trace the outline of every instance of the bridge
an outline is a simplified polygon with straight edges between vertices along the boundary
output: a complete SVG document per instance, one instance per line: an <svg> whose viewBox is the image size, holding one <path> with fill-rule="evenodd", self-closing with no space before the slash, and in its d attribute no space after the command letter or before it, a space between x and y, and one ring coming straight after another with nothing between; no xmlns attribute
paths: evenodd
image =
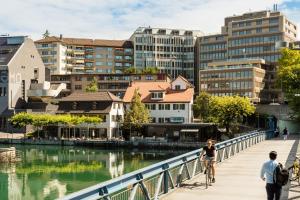
<svg viewBox="0 0 300 200"><path fill-rule="evenodd" d="M160 199L167 200L180 200L184 199L193 200L199 199L248 200L246 199L257 200L266 199L265 184L259 177L262 163L268 159L268 153L273 150L278 151L278 161L287 166L291 165L297 152L300 152L299 138L294 136L288 140L284 141L280 139L271 139L273 131L255 131L239 137L216 144L217 150L217 169L216 182L206 190L202 163L199 158L202 149L193 151L127 174L82 190L66 196L62 199L92 199L115 200L140 200L144 199L149 200L156 200ZM296 183L291 182L283 188L282 200L288 199L292 200L300 198L300 186Z"/></svg>

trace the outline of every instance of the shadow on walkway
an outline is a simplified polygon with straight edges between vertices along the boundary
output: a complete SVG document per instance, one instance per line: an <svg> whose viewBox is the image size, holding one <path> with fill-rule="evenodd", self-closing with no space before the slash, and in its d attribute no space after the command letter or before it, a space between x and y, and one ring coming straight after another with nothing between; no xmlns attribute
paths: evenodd
<svg viewBox="0 0 300 200"><path fill-rule="evenodd" d="M186 188L191 190L196 189L207 189L205 188L206 184L204 183L195 182L193 183L182 183L180 187L182 188ZM201 188L202 187L204 188Z"/></svg>

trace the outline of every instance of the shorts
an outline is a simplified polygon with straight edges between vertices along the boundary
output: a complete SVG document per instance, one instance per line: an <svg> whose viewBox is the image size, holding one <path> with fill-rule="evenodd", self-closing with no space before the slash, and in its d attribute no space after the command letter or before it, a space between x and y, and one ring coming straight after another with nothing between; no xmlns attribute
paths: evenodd
<svg viewBox="0 0 300 200"><path fill-rule="evenodd" d="M205 158L206 161L214 161L215 159L215 157L210 157L206 155Z"/></svg>

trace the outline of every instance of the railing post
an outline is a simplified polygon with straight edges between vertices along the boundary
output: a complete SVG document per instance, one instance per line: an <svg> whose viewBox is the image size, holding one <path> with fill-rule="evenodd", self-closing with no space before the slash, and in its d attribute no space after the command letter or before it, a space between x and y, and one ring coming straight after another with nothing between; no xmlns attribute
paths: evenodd
<svg viewBox="0 0 300 200"><path fill-rule="evenodd" d="M169 185L168 180L169 182L168 175L167 170L163 172L164 176L164 192L165 194L168 193L168 187Z"/></svg>

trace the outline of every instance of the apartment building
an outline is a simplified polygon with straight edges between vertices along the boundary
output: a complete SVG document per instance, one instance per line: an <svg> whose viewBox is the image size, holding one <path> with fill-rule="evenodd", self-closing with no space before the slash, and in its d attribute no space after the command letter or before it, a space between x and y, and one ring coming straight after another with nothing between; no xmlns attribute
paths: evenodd
<svg viewBox="0 0 300 200"><path fill-rule="evenodd" d="M252 102L257 103L261 101L261 93L265 86L264 80L265 78L265 70L263 69L265 66L265 61L262 59L243 59L245 60L240 60L220 61L210 62L205 70L200 70L200 90L208 93L214 96L231 96L236 95L249 97ZM262 101L266 101L264 99Z"/></svg>
<svg viewBox="0 0 300 200"><path fill-rule="evenodd" d="M196 44L197 48L196 54L197 58L197 72L200 70L207 69L210 62L219 61L223 61L233 59L258 58L264 59L268 63L272 64L273 68L269 71L276 71L276 64L280 56L280 44L287 42L292 42L296 40L297 34L297 26L293 23L281 12L275 10L273 11L262 11L245 13L241 15L226 17L224 25L220 34L210 35L199 37ZM196 86L199 91L199 85L197 82Z"/></svg>
<svg viewBox="0 0 300 200"><path fill-rule="evenodd" d="M66 89L61 92L59 96L67 96L75 92L80 92L85 91L86 87L96 78L98 84L98 88L100 92L108 91L113 94L123 99L123 97L127 89L132 81L138 81L147 82L151 81L160 82L165 82L170 80L170 77L166 74L98 74L77 73L79 74L54 75L51 75L51 84L59 84L66 83Z"/></svg>
<svg viewBox="0 0 300 200"><path fill-rule="evenodd" d="M146 27L140 27L132 34L131 39L134 45L134 65L137 69L141 70L150 67L157 67L161 73L166 73L170 75L174 79L179 75L183 76L192 83L194 82L194 68L195 66L194 49L196 38L204 34L200 31L174 29L156 28Z"/></svg>
<svg viewBox="0 0 300 200"><path fill-rule="evenodd" d="M0 37L0 131L9 131L13 130L8 120L14 113L19 111L25 109L28 98L27 91L29 90L31 83L40 83L44 82L45 72L45 67L39 54L34 44L33 40L25 36L7 36L3 37Z"/></svg>
<svg viewBox="0 0 300 200"><path fill-rule="evenodd" d="M175 80L171 81L163 82L133 82L127 89L123 100L126 107L128 109L133 97L136 88L141 96L141 100L146 106L149 109L151 118L152 118L152 123L192 123L193 119L192 105L193 103L194 88L192 84L188 80L181 76L178 76Z"/></svg>
<svg viewBox="0 0 300 200"><path fill-rule="evenodd" d="M35 42L39 52L46 67L50 70L50 74L61 74L84 73L120 73L133 65L133 47L131 41L121 40L109 40L74 38L64 38L61 34L60 37L50 36Z"/></svg>

